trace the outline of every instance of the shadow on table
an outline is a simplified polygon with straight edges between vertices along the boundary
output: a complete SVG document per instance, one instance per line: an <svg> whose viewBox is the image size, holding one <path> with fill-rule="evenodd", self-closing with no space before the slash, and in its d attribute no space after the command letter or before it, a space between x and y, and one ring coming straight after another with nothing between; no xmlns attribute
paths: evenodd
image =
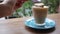
<svg viewBox="0 0 60 34"><path fill-rule="evenodd" d="M25 29L30 32L37 34L47 34L52 32L55 31L55 27L48 29L35 29L25 26Z"/></svg>

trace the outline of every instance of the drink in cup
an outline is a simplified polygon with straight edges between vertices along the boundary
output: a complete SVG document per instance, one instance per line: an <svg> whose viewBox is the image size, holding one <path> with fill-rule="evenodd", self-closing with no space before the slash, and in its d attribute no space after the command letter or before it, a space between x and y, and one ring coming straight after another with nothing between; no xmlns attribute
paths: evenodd
<svg viewBox="0 0 60 34"><path fill-rule="evenodd" d="M42 24L40 25L44 24L47 14L48 8L48 6L44 6L44 4L42 3L35 3L33 7L32 5L32 10L34 17L36 24Z"/></svg>

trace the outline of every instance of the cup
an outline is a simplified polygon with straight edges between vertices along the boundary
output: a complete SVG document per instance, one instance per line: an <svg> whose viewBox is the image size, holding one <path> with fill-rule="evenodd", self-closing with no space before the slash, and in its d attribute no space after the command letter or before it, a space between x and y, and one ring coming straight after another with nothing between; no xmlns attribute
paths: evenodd
<svg viewBox="0 0 60 34"><path fill-rule="evenodd" d="M44 25L45 23L46 15L47 17L48 6L44 6L44 4L42 3L36 3L36 5L35 3L33 7L32 5L32 11L34 16L35 22L37 25Z"/></svg>

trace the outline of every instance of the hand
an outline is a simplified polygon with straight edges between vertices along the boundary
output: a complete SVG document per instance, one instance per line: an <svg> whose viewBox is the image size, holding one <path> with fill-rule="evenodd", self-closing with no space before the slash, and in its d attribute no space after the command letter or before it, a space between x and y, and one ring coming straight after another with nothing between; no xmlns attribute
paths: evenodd
<svg viewBox="0 0 60 34"><path fill-rule="evenodd" d="M0 2L0 17L3 17L11 15L12 12L13 14L14 7L16 3L16 0L5 0L2 2Z"/></svg>
<svg viewBox="0 0 60 34"><path fill-rule="evenodd" d="M0 17L3 17L11 15L13 12L13 10L15 10L19 8L19 6L20 8L22 4L26 1L28 0L2 0L4 2L0 2ZM1 1L1 0L0 0L0 1Z"/></svg>

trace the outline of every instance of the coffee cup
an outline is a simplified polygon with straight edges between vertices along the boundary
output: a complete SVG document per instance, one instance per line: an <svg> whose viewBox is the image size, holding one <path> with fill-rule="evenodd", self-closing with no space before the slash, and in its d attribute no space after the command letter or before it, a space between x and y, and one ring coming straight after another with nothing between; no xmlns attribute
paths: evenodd
<svg viewBox="0 0 60 34"><path fill-rule="evenodd" d="M48 6L44 6L44 4L42 3L36 3L36 5L35 3L33 7L32 5L32 10L35 22L37 25L44 25L45 24L45 20L47 15L48 10Z"/></svg>

